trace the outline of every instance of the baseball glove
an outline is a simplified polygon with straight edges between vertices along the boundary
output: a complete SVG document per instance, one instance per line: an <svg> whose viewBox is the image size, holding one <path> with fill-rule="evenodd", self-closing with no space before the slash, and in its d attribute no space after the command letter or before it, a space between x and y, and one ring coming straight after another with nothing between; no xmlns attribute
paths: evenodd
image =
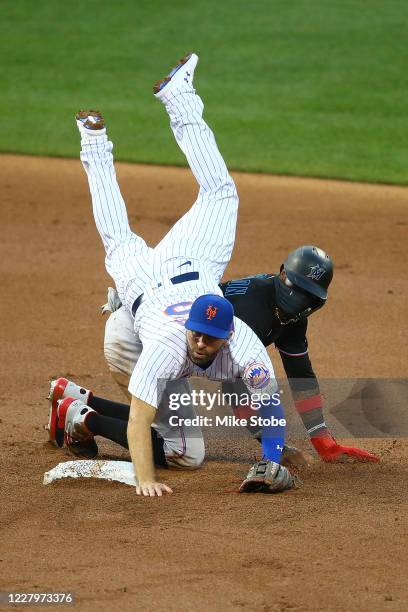
<svg viewBox="0 0 408 612"><path fill-rule="evenodd" d="M295 484L295 480L286 467L269 460L263 460L254 464L250 469L246 478L241 485L239 491L242 492L258 492L271 493L283 491L292 488Z"/></svg>

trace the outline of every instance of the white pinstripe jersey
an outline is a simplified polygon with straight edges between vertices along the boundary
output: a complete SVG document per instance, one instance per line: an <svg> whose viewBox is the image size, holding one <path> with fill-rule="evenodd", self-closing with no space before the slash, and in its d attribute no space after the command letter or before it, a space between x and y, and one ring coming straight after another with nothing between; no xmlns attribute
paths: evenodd
<svg viewBox="0 0 408 612"><path fill-rule="evenodd" d="M143 324L140 330L143 346L143 350L130 379L129 390L131 394L155 407L159 405L163 389L163 381L178 379L190 376L206 377L212 380L231 381L241 378L246 382L248 373L252 368L261 367L269 378L266 385L259 390L247 385L250 393L266 393L273 394L277 389L273 367L266 349L256 335L243 321L234 317L235 332L231 340L219 352L208 368L204 369L192 362L187 353L187 343L184 322L191 303L181 302L184 316L175 314L170 321L169 316L153 310L149 315L142 315ZM143 330L147 328L149 330L147 336ZM151 307L151 302L147 306Z"/></svg>

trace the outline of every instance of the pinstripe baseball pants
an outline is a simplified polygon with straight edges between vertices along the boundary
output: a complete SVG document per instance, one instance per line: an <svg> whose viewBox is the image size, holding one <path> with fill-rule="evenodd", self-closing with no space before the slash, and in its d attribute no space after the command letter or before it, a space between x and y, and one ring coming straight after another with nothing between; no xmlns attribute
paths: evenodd
<svg viewBox="0 0 408 612"><path fill-rule="evenodd" d="M218 283L230 259L234 243L238 205L238 198L235 185L218 150L212 131L202 118L203 104L200 97L192 90L185 92L180 92L165 104L176 141L186 156L191 169L199 185L199 193L196 201L190 209L174 226L154 249L148 247L143 239L130 229L125 203L121 195L113 164L112 145L106 135L82 134L81 160L87 174L96 224L106 251L106 269L114 280L120 299L130 312L136 298L149 288L180 273L179 269L180 259L192 259L192 270L199 271L202 278L208 280L210 291Z"/></svg>

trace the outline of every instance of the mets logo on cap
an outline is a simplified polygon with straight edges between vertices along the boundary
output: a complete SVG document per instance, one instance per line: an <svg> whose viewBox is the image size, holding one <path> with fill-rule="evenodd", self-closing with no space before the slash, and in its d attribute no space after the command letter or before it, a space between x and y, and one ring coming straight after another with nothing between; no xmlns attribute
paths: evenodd
<svg viewBox="0 0 408 612"><path fill-rule="evenodd" d="M233 330L234 315L233 306L227 299L220 295L216 294L205 294L198 297L191 306L190 312L185 324L186 329L196 332L200 332L207 335L218 338L227 339Z"/></svg>
<svg viewBox="0 0 408 612"><path fill-rule="evenodd" d="M263 387L267 386L270 380L270 373L268 369L264 364L258 363L253 363L247 367L244 373L244 377L245 381L251 388L258 389L265 388Z"/></svg>
<svg viewBox="0 0 408 612"><path fill-rule="evenodd" d="M216 317L218 309L217 307L210 304L207 308L205 312L207 320L211 320Z"/></svg>

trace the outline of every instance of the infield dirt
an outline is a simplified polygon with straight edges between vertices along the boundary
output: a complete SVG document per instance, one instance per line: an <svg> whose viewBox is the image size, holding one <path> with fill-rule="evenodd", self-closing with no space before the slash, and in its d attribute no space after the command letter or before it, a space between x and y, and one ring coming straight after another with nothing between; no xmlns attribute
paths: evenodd
<svg viewBox="0 0 408 612"><path fill-rule="evenodd" d="M255 442L223 449L219 440L209 440L207 462L198 472L164 472L162 476L176 493L162 499L138 498L129 486L95 481L63 481L43 487L43 473L70 456L50 446L43 428L47 418L47 381L56 375L70 377L103 396L123 400L108 373L102 353L104 322L98 308L105 301L107 284L112 284L104 269L104 253L93 222L86 179L79 161L1 156L1 351L2 373L1 404L1 527L0 589L10 591L75 592L79 610L276 610L406 610L408 605L407 512L408 441L404 438L359 439L360 446L378 452L383 460L377 465L325 465L318 461L302 471L303 488L280 495L239 495L236 491L258 448ZM234 174L241 198L237 241L226 279L258 272L276 272L287 251L301 244L316 243L328 251L335 261L335 276L327 306L310 319L309 346L314 368L319 377L408 377L406 313L408 296L407 237L408 222L407 189L402 188L244 174ZM196 187L188 170L118 164L118 175L133 227L150 243L156 243L194 200ZM100 445L103 457L128 458L126 451L104 441ZM276 350L270 351L277 373L283 373ZM307 439L296 442L310 452Z"/></svg>

